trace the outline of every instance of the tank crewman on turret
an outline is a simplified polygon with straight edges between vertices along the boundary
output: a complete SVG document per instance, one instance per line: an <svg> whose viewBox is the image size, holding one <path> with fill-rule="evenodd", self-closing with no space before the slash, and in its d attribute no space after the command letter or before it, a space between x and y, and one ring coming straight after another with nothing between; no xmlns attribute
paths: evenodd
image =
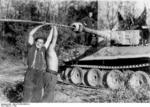
<svg viewBox="0 0 150 107"><path fill-rule="evenodd" d="M48 78L47 77L49 74L46 73L46 75L45 75L46 65L50 66L52 66L48 63L52 60L49 58L51 54L49 52L53 52L51 53L55 55L53 56L56 56L54 51L52 51L55 45L56 37L52 38L53 34L53 32L56 36L58 34L54 32L56 32L57 32L56 27L53 27L51 30L46 42L45 43L45 38L41 37L34 38L33 36L36 31L40 28L44 26L45 25L40 25L35 28L29 33L28 44L28 56L27 61L28 67L27 71L25 75L24 84L24 93L23 102L38 102L42 101L42 99L44 99L43 102L47 98L45 94L44 94L43 98L42 97L42 90L45 84L44 81ZM50 76L49 79L52 79L48 81L54 81L54 85L55 84L55 80L56 79L52 80L54 78ZM47 88L49 88L49 86L47 85L44 90L46 90L46 92L48 97L49 93L47 93ZM46 58L46 50L48 50L48 56ZM45 58L50 59L50 61L46 61ZM48 84L50 82L46 81L47 83L46 84ZM49 46L50 44L50 42L52 46ZM56 60L54 63L55 63L58 61ZM57 69L55 69L53 70L57 71ZM53 66L56 68L58 67ZM58 65L56 64L55 64L56 66ZM52 50L51 48L52 47Z"/></svg>
<svg viewBox="0 0 150 107"><path fill-rule="evenodd" d="M91 28L95 28L95 23L96 21L91 17L93 17L93 13L91 12L90 11L88 16L83 18L81 21L82 24L86 27ZM84 37L85 41L85 44L88 45L95 45L93 44L98 43L96 41L97 39L95 35L94 34L86 33L86 36Z"/></svg>

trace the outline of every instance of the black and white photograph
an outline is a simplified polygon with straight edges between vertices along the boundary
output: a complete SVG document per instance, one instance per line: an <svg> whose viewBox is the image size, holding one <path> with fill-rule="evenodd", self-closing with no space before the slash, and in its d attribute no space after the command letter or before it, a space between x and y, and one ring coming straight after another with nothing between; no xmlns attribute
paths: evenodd
<svg viewBox="0 0 150 107"><path fill-rule="evenodd" d="M0 0L0 102L2 107L14 106L9 104L51 103L150 103L150 25L150 0Z"/></svg>

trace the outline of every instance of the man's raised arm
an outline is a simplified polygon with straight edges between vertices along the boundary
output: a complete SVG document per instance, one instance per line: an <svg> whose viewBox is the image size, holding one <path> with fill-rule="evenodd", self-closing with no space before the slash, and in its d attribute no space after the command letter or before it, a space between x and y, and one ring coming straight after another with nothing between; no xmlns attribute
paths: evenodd
<svg viewBox="0 0 150 107"><path fill-rule="evenodd" d="M52 35L52 40L49 46L48 45L46 60L48 70L52 70L57 72L58 70L58 58L56 53L55 50L56 43L58 35L57 29L54 25L53 30L53 35L52 33L53 37Z"/></svg>
<svg viewBox="0 0 150 107"><path fill-rule="evenodd" d="M53 39L50 46L52 49L55 49L56 44L58 36L58 31L55 25L54 27L53 30L54 28L53 32L54 34L53 35Z"/></svg>
<svg viewBox="0 0 150 107"><path fill-rule="evenodd" d="M46 43L44 45L47 50L49 46L52 39L53 34L54 30L54 28L52 27L48 37Z"/></svg>
<svg viewBox="0 0 150 107"><path fill-rule="evenodd" d="M36 31L43 26L45 25L40 25L36 27L29 33L28 43L29 45L33 45L34 41L34 37L33 36Z"/></svg>

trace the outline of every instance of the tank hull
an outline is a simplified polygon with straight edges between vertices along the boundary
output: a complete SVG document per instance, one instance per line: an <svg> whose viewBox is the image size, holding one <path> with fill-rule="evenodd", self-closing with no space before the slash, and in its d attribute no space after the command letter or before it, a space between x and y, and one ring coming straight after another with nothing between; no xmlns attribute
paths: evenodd
<svg viewBox="0 0 150 107"><path fill-rule="evenodd" d="M131 78L133 74L134 76L136 72L141 76L137 76L136 80L140 82L145 80L145 78L149 77L150 59L150 47L149 45L147 46L136 46L124 47L126 46L118 47L114 47L116 46L110 47L105 47L91 54L79 59L75 60L68 61L64 67L65 79L68 78L67 80L68 82L77 85L81 84L80 85L92 87L108 87L112 89L118 89L123 87L125 87L121 85L124 84L129 81L130 81L130 82L135 81L135 77L130 80L130 76ZM143 76L143 72L146 73L146 77L144 73L144 80L141 80ZM149 84L146 86L149 86L150 84L147 82L143 82L143 84ZM65 70L69 68L68 75ZM77 77L72 80L71 81L72 76ZM138 88L143 86L144 85L140 85ZM73 72L72 69L76 69Z"/></svg>

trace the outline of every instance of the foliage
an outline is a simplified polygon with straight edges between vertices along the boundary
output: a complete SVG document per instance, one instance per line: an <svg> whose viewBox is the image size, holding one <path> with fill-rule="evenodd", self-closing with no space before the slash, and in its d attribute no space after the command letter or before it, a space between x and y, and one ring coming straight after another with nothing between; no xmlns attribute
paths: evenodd
<svg viewBox="0 0 150 107"><path fill-rule="evenodd" d="M94 1L90 3L85 6L81 6L77 8L76 5L73 5L68 8L68 20L69 22L74 21L79 21L86 16L88 16L89 11L90 12L93 12L93 17L96 21L97 19L97 14L98 6L97 2L94 2Z"/></svg>
<svg viewBox="0 0 150 107"><path fill-rule="evenodd" d="M11 86L11 85L5 88L4 93L6 95L10 102L17 103L21 102L23 98L23 82L18 82L15 86Z"/></svg>
<svg viewBox="0 0 150 107"><path fill-rule="evenodd" d="M123 18L119 12L118 13L118 19L120 24L120 28L118 29L123 30L129 30L138 29L142 29L142 26L146 25L146 14L147 16L146 8L145 8L141 15L137 18L135 18L133 14L129 13L128 14L126 19L123 19Z"/></svg>

